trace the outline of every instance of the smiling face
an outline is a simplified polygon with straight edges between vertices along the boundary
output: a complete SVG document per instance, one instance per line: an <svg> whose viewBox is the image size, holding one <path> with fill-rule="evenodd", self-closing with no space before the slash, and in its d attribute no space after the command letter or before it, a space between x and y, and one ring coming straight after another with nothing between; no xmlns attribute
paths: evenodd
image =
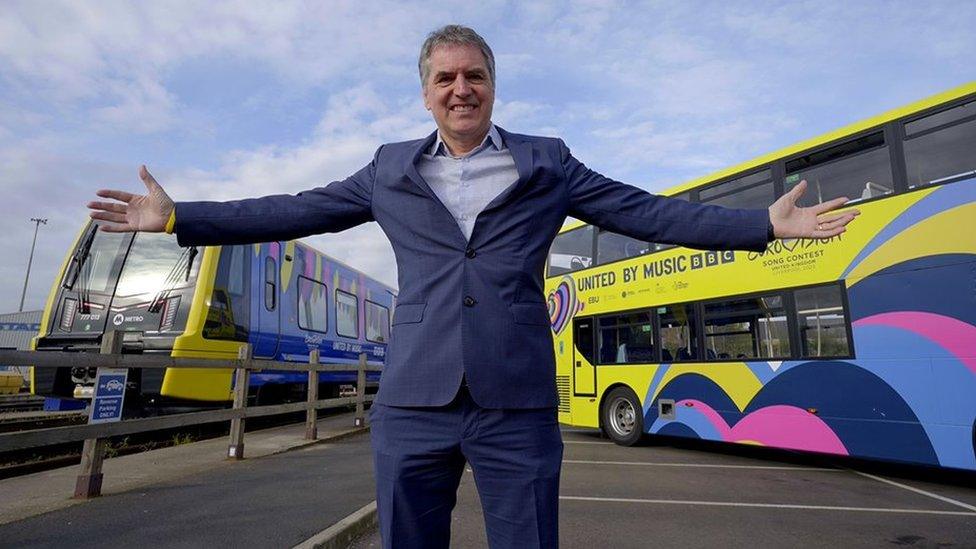
<svg viewBox="0 0 976 549"><path fill-rule="evenodd" d="M434 48L428 59L429 73L423 88L424 105L432 114L444 140L454 154L463 154L472 150L480 144L490 128L494 94L494 86L483 55L477 47L469 45L445 45Z"/></svg>

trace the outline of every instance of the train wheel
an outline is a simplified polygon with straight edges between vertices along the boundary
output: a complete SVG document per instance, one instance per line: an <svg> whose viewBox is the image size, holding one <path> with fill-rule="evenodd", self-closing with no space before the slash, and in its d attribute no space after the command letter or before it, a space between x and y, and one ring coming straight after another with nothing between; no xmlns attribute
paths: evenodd
<svg viewBox="0 0 976 549"><path fill-rule="evenodd" d="M604 400L601 411L601 424L603 430L615 443L625 446L633 446L639 443L643 437L643 409L635 393L627 387L617 387L610 392Z"/></svg>

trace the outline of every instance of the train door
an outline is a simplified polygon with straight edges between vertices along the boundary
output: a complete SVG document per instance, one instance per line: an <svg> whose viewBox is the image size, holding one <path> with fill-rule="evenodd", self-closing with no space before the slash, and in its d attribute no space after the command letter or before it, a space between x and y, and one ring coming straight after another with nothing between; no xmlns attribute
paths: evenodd
<svg viewBox="0 0 976 549"><path fill-rule="evenodd" d="M257 330L253 354L256 357L268 358L275 357L278 351L280 335L281 290L280 263L282 259L281 244L277 242L273 242L268 245L267 250L262 246L262 252L259 256L260 264L259 268L261 284L256 285L254 295L258 298Z"/></svg>

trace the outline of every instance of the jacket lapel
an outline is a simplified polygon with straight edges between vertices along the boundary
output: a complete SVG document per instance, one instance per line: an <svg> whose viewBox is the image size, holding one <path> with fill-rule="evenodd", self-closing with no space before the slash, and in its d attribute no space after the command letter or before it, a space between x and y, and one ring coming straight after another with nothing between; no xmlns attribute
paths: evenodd
<svg viewBox="0 0 976 549"><path fill-rule="evenodd" d="M453 232L459 240L462 249L467 241L460 227L454 217L419 172L417 166L423 154L430 150L436 140L437 130L423 140L417 150L411 155L405 168L405 172L409 179L426 193L432 201L438 205L445 216L447 221L453 228Z"/></svg>
<svg viewBox="0 0 976 549"><path fill-rule="evenodd" d="M484 212L503 206L529 184L533 170L533 150L532 143L521 139L517 136L497 127L498 131L513 157L518 174L518 180L503 191L497 196L485 207Z"/></svg>
<svg viewBox="0 0 976 549"><path fill-rule="evenodd" d="M419 146L409 158L405 171L407 176L412 181L432 198L439 203L441 202L420 174L417 166L423 154L431 148L436 140L437 133L436 130L421 142Z"/></svg>

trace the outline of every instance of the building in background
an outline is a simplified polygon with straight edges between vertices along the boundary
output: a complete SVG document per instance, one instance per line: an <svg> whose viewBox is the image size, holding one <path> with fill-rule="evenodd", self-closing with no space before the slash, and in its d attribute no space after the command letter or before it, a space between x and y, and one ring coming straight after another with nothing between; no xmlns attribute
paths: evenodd
<svg viewBox="0 0 976 549"><path fill-rule="evenodd" d="M39 332L42 310L0 314L0 349L6 349L29 350L31 341ZM29 371L27 367L20 367L8 366L0 364L0 394L18 392L28 379Z"/></svg>

